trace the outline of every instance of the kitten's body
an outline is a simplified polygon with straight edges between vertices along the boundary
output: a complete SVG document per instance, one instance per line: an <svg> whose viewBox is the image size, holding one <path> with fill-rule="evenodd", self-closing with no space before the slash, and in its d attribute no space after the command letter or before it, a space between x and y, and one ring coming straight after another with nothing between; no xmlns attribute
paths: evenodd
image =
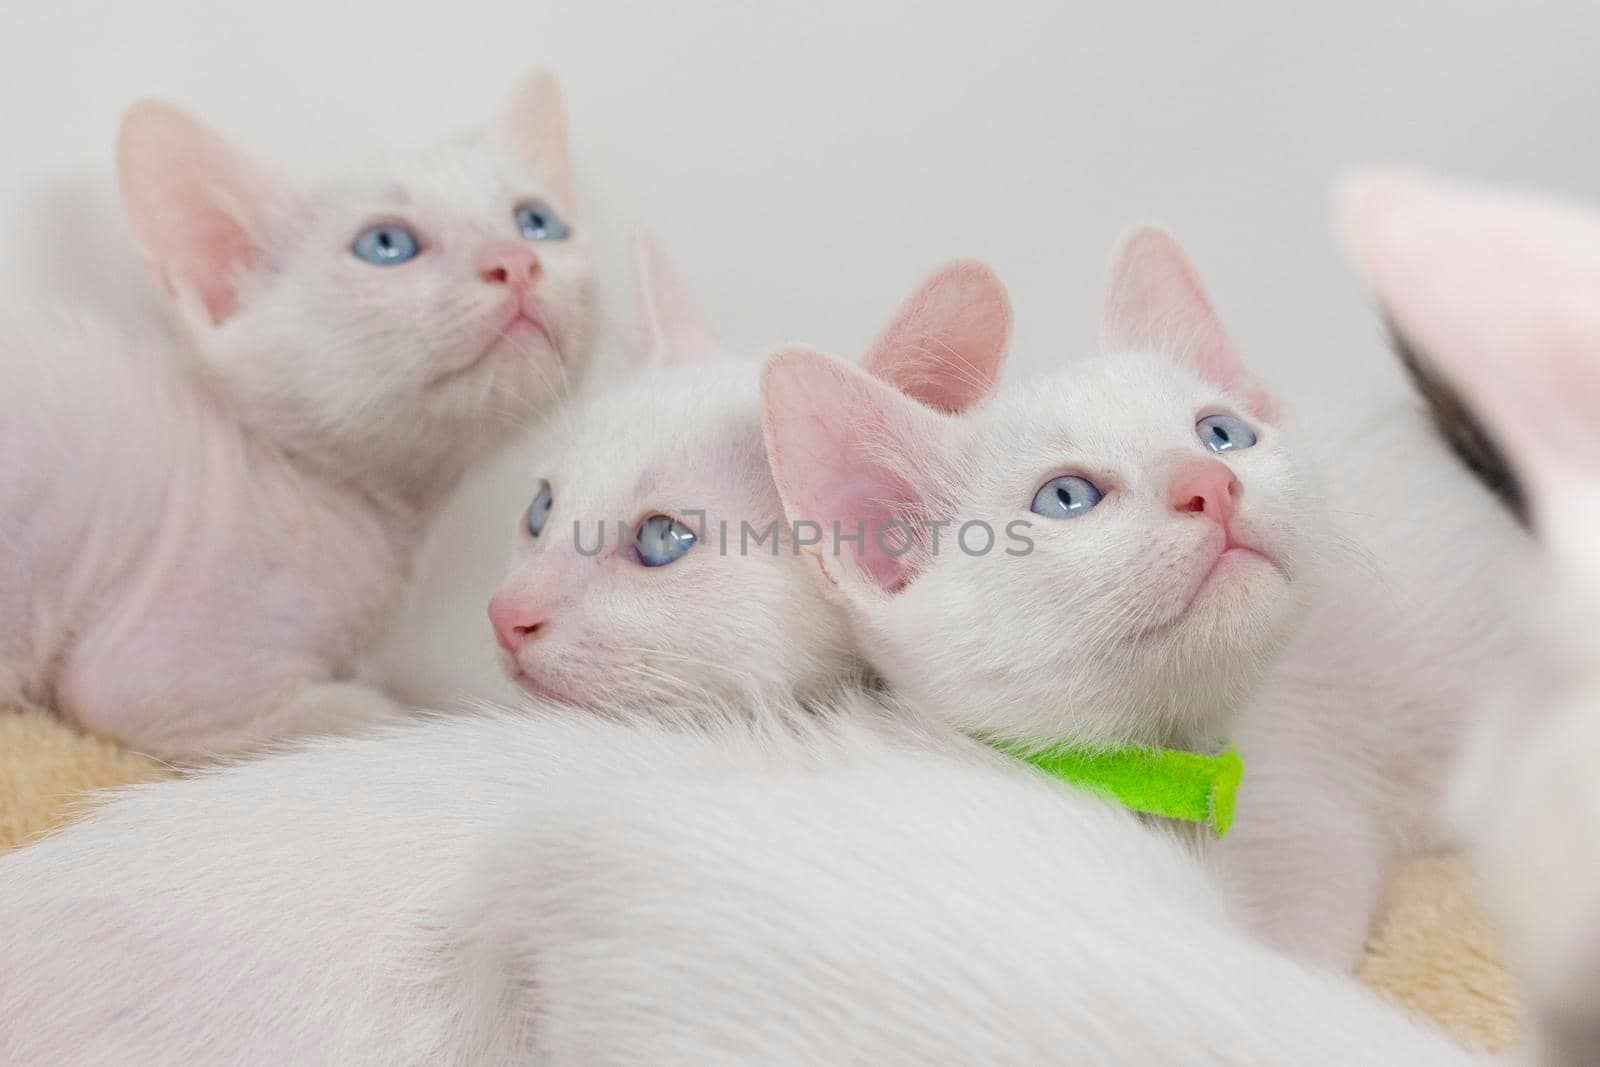
<svg viewBox="0 0 1600 1067"><path fill-rule="evenodd" d="M123 737L149 752L172 753L230 749L252 739L289 735L382 710L381 697L344 685L391 615L430 510L387 488L329 479L250 431L224 405L200 392L157 346L133 347L122 337L70 324L12 338L0 351L0 375L11 384L0 492L8 567L0 584L0 659L11 671L0 705L21 696L57 709L85 728Z"/></svg>
<svg viewBox="0 0 1600 1067"><path fill-rule="evenodd" d="M1237 719L1235 737L1248 767L1235 831L1220 845L1223 876L1242 917L1277 946L1341 967L1353 967L1366 937L1382 879L1394 858L1440 843L1450 836L1440 819L1445 790L1476 720L1484 666L1505 667L1526 660L1528 642L1503 609L1508 586L1529 580L1533 563L1523 533L1459 467L1414 406L1404 405L1362 419L1308 425L1298 437L1321 442L1312 452L1326 498L1314 536L1323 546L1309 576L1310 605L1295 636Z"/></svg>
<svg viewBox="0 0 1600 1067"><path fill-rule="evenodd" d="M1502 593L1506 615L1525 628L1538 653L1525 663L1489 660L1478 698L1483 721L1453 790L1453 816L1475 846L1487 899L1504 926L1510 963L1521 982L1542 1056L1551 1064L1593 1063L1600 1031L1594 988L1600 980L1600 776L1600 664L1595 635L1600 624L1600 342L1600 218L1590 209L1533 195L1482 188L1420 175L1378 174L1355 180L1344 191L1340 223L1346 241L1395 327L1399 341L1449 389L1441 427L1459 447L1463 422L1470 428L1468 460L1530 525L1546 555L1544 572Z"/></svg>
<svg viewBox="0 0 1600 1067"><path fill-rule="evenodd" d="M471 718L414 725L138 791L78 827L0 860L0 1057L14 1064L130 1063L974 1063L1469 1063L1473 1058L1403 1019L1347 980L1305 969L1253 943L1231 924L1209 878L1185 853L1126 815L945 733L926 732L858 694L824 718L745 704L739 721L673 728L656 707L642 724L571 716Z"/></svg>
<svg viewBox="0 0 1600 1067"><path fill-rule="evenodd" d="M25 700L54 707L75 722L160 756L193 757L314 730L342 731L395 713L379 691L356 683L359 668L394 614L420 538L462 474L508 441L583 368L590 330L590 266L581 239L533 253L512 216L520 198L544 196L571 210L560 102L548 78L531 79L489 136L400 163L383 173L306 191L293 190L164 104L137 104L126 121L120 163L130 216L188 328L184 337L127 338L92 325L41 321L12 327L0 347L0 376L8 387L0 423L0 544L0 704ZM354 255L356 235L390 223L414 228L416 260L377 266Z"/></svg>

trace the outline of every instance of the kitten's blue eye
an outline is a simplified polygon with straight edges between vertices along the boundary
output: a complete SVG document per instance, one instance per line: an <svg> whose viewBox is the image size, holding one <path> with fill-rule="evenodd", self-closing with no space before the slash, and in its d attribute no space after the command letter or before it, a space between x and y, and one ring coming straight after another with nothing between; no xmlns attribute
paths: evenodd
<svg viewBox="0 0 1600 1067"><path fill-rule="evenodd" d="M570 234L570 229L562 219L549 207L541 202L531 201L519 205L515 208L514 217L519 230L525 239L539 241L557 241L566 239Z"/></svg>
<svg viewBox="0 0 1600 1067"><path fill-rule="evenodd" d="M364 230L356 238L352 246L352 253L360 259L379 266L395 266L413 259L420 251L420 244L414 233L403 225L396 223L383 223Z"/></svg>
<svg viewBox="0 0 1600 1067"><path fill-rule="evenodd" d="M1032 503L1032 512L1046 518L1057 519L1068 519L1078 517L1095 507L1103 498L1101 491L1089 480L1076 476L1061 476L1046 482L1037 492Z"/></svg>
<svg viewBox="0 0 1600 1067"><path fill-rule="evenodd" d="M1207 448L1216 453L1250 448L1257 443L1256 435L1246 423L1235 417L1227 415L1214 415L1200 420L1196 425L1196 432Z"/></svg>
<svg viewBox="0 0 1600 1067"><path fill-rule="evenodd" d="M551 512L553 501L552 491L548 481L541 481L539 488L526 513L525 524L528 531L532 536L537 537L542 533Z"/></svg>
<svg viewBox="0 0 1600 1067"><path fill-rule="evenodd" d="M640 563L648 567L660 567L671 563L682 557L697 542L694 533L685 525L669 516L657 514L646 518L641 524L635 537L635 545Z"/></svg>

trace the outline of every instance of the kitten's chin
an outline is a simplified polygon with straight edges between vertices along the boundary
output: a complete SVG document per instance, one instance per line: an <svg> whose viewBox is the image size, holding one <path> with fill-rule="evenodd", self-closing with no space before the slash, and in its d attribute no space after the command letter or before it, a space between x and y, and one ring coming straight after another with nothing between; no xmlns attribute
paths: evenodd
<svg viewBox="0 0 1600 1067"><path fill-rule="evenodd" d="M1202 576L1183 613L1188 614L1219 601L1225 604L1260 595L1271 595L1287 585L1287 579L1278 565L1259 550L1243 546L1232 546L1221 552Z"/></svg>
<svg viewBox="0 0 1600 1067"><path fill-rule="evenodd" d="M542 672L532 672L525 669L512 654L502 651L499 655L500 667L507 678L530 696L543 700L554 701L564 704L580 704L583 702L574 698L567 689L544 677Z"/></svg>
<svg viewBox="0 0 1600 1067"><path fill-rule="evenodd" d="M511 680L524 692L529 695L540 699L571 703L570 699L560 690L518 669L514 669L510 675Z"/></svg>
<svg viewBox="0 0 1600 1067"><path fill-rule="evenodd" d="M560 351L549 329L544 323L525 316L519 316L499 332L486 350L486 356L505 358L520 358L540 360L553 359L559 362L561 357Z"/></svg>
<svg viewBox="0 0 1600 1067"><path fill-rule="evenodd" d="M615 714L634 714L649 710L656 705L674 705L689 699L697 689L686 684L682 686L642 684L636 679L602 675L574 676L565 670L557 672L525 668L509 656L502 653L501 664L507 677L525 693L542 701L556 702L574 711L603 716Z"/></svg>
<svg viewBox="0 0 1600 1067"><path fill-rule="evenodd" d="M1300 614L1299 591L1278 564L1253 549L1228 548L1205 567L1178 615L1144 633L1141 641L1155 658L1150 674L1172 693L1179 707L1187 702L1180 694L1221 693L1229 696L1220 702L1200 700L1202 706L1188 707L1173 720L1210 729L1225 726L1225 720L1250 694L1294 634Z"/></svg>
<svg viewBox="0 0 1600 1067"><path fill-rule="evenodd" d="M1197 566L1198 576L1188 591L1181 594L1180 607L1167 619L1151 626L1145 633L1146 638L1162 639L1186 631L1199 630L1213 635L1217 627L1227 627L1227 632L1246 631L1280 616L1293 599L1292 582L1283 567L1259 549L1232 543L1212 558L1210 563Z"/></svg>
<svg viewBox="0 0 1600 1067"><path fill-rule="evenodd" d="M469 382L520 364L532 372L526 376L535 384L551 379L559 380L563 371L561 352L550 329L541 321L519 314L509 322L500 326L477 351L460 358L454 365L430 379L425 387L430 391L440 391L458 383Z"/></svg>

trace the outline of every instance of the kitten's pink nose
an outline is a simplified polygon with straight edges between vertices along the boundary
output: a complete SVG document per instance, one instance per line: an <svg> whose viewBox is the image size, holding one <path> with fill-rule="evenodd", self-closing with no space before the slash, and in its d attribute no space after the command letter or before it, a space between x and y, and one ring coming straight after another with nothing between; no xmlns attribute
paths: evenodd
<svg viewBox="0 0 1600 1067"><path fill-rule="evenodd" d="M501 648L513 655L527 642L538 639L546 630L548 619L543 612L538 611L523 597L511 592L498 592L491 600L488 609L488 614L498 642Z"/></svg>
<svg viewBox="0 0 1600 1067"><path fill-rule="evenodd" d="M537 256L528 248L520 244L509 242L499 242L487 249L480 260L479 267L480 279L494 285L506 285L518 290L529 287L540 272L541 268Z"/></svg>
<svg viewBox="0 0 1600 1067"><path fill-rule="evenodd" d="M1171 506L1177 512L1199 514L1227 530L1242 488L1230 469L1219 460L1207 459L1187 463L1177 469L1172 476L1170 495Z"/></svg>

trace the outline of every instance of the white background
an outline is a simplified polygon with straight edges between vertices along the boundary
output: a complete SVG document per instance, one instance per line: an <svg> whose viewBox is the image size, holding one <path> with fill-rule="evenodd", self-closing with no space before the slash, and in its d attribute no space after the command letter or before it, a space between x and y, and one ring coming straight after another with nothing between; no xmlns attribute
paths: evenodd
<svg viewBox="0 0 1600 1067"><path fill-rule="evenodd" d="M1373 388L1396 388L1376 323L1327 232L1327 187L1339 171L1364 162L1402 162L1593 198L1600 167L1600 3L1425 3L889 3L647 3L354 0L7 0L0 52L0 299L80 301L123 313L147 297L110 194L110 149L118 113L136 95L161 94L193 109L242 144L297 169L394 143L415 144L484 120L527 68L552 65L565 85L586 197L583 222L599 235L612 317L630 322L626 234L639 222L657 230L727 342L753 357L780 342L802 341L854 355L926 269L955 254L986 258L1010 285L1018 313L1012 375L1032 374L1090 350L1103 261L1117 233L1134 221L1159 220L1186 242L1243 349L1295 406L1343 404ZM424 588L430 622L410 626L418 672L450 686L488 675L482 584L493 581L530 477L525 459L512 462L453 517Z"/></svg>

